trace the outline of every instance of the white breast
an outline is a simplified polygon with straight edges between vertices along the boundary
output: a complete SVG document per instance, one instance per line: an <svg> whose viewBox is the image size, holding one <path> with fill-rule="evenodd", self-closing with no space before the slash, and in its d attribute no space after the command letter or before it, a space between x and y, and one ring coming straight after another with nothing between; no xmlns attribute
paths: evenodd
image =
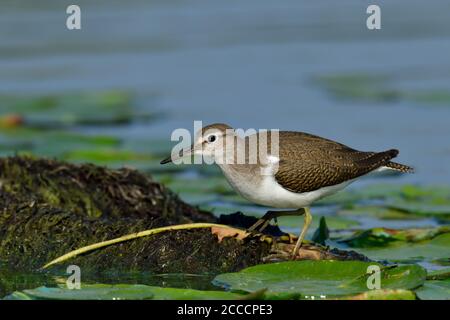
<svg viewBox="0 0 450 320"><path fill-rule="evenodd" d="M274 165L266 167L259 175L253 173L245 175L239 172L233 170L229 170L226 166L222 167L224 174L232 187L245 198L253 203L276 208L297 209L310 206L314 202L322 198L340 191L354 181L356 178L336 185L324 187L314 191L301 193L295 193L283 188L276 180L273 173ZM382 167L374 171L381 171L388 168Z"/></svg>
<svg viewBox="0 0 450 320"><path fill-rule="evenodd" d="M265 176L259 187L255 188L254 192L250 195L249 200L256 203L267 206L278 208L291 208L296 209L310 206L314 202L326 196L336 193L344 188L354 180L347 181L337 185L324 187L310 192L298 193L292 192L283 188L275 179L273 176Z"/></svg>

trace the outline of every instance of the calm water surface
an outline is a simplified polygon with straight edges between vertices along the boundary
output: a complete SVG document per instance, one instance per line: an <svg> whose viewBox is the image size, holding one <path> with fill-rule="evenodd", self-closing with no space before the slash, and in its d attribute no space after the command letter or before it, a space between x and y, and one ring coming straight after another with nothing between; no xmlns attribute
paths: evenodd
<svg viewBox="0 0 450 320"><path fill-rule="evenodd" d="M130 127L93 129L92 131L130 136L169 137L172 130L179 127L192 128L192 120L201 120L207 123L219 121L243 128L276 128L306 131L341 141L356 148L378 150L396 147L402 151L399 160L417 167L417 174L404 177L400 181L427 183L448 183L450 176L450 103L438 106L402 100L390 103L338 100L311 80L318 76L356 74L382 75L388 77L392 88L406 90L450 90L450 20L448 16L450 5L449 1L379 1L382 11L382 31L368 31L365 26L367 1L349 1L339 4L333 1L310 2L304 1L252 1L246 0L217 2L203 1L103 1L77 1L82 9L82 31L65 30L65 10L67 1L38 1L2 1L0 7L0 92L20 94L113 88L125 88L138 93L144 106L165 112L167 118L152 125L134 125ZM146 98L152 94L157 96L156 106Z"/></svg>
<svg viewBox="0 0 450 320"><path fill-rule="evenodd" d="M137 124L118 128L91 128L84 132L112 134L130 138L141 137L169 138L173 129L180 127L192 129L193 120L201 120L205 123L224 122L243 128L275 128L306 131L340 141L353 147L368 150L382 150L395 147L401 150L399 161L415 166L418 173L404 176L396 181L401 182L448 184L450 177L450 102L437 105L404 100L389 102L369 102L362 100L338 100L312 79L332 75L379 75L389 79L389 89L412 91L450 90L450 1L376 1L382 7L382 31L368 31L365 26L367 1L305 1L233 0L220 2L207 0L187 1L118 1L77 1L82 10L82 31L68 31L65 27L65 9L71 1L4 1L0 2L0 93L27 94L109 89L114 88L131 90L136 93L142 107L164 112L165 118L150 125ZM379 224L365 221L368 227Z"/></svg>

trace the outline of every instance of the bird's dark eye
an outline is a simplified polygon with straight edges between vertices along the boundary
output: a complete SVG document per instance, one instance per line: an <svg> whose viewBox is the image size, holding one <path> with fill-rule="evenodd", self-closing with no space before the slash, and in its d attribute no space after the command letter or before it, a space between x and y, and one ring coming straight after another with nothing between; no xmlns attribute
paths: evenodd
<svg viewBox="0 0 450 320"><path fill-rule="evenodd" d="M209 143L211 143L215 141L216 140L216 136L214 135L210 135L207 139Z"/></svg>

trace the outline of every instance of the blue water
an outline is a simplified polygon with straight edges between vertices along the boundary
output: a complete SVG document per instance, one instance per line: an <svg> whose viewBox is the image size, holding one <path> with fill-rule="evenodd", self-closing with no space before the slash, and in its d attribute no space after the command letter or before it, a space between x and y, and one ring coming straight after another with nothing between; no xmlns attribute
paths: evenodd
<svg viewBox="0 0 450 320"><path fill-rule="evenodd" d="M450 92L450 1L418 0L375 1L382 9L382 30L370 31L365 27L366 7L374 1L227 0L223 1L201 0L128 0L76 0L82 11L82 31L68 31L65 26L66 7L75 2L66 0L45 0L33 1L1 0L0 8L0 94L40 94L83 90L124 89L136 93L140 107L163 113L165 117L149 124L138 123L122 127L81 128L84 133L102 133L131 138L150 137L169 141L172 130L182 127L193 130L193 120L201 120L205 123L222 122L241 128L273 128L306 131L337 140L355 148L378 151L396 147L401 151L398 161L414 166L417 173L388 180L397 183L448 184L450 180L450 102L436 105L405 100L377 102L338 100L312 80L320 76L358 74L387 76L390 88L411 91L443 90ZM369 217L355 218L363 229L378 226L397 228L437 225L433 219L411 220L382 220ZM19 276L17 288L38 286L22 283ZM366 180L351 185L356 188L372 181ZM263 213L265 208L249 207L251 211ZM426 262L420 262L431 270L437 266ZM9 292L0 285L0 297ZM314 208L316 216L322 213L320 208ZM284 230L296 233L296 229Z"/></svg>
<svg viewBox="0 0 450 320"><path fill-rule="evenodd" d="M446 1L378 1L382 11L382 30L369 32L365 25L367 1L297 1L241 0L219 2L207 0L191 1L77 1L82 10L82 31L68 31L65 27L67 1L42 0L38 2L1 1L0 9L0 93L17 93L21 94L116 88L132 90L138 95L142 107L165 112L166 118L149 125L138 124L119 128L95 128L90 131L130 137L150 136L169 139L172 130L179 127L192 128L194 119L207 123L221 121L240 128L275 128L305 131L340 141L353 147L368 150L401 149L399 161L415 166L418 173L402 177L398 182L435 183L448 183L450 176L450 105L435 106L402 100L390 103L338 100L312 81L313 77L335 74L377 74L389 76L392 87L409 90L450 89L450 3Z"/></svg>

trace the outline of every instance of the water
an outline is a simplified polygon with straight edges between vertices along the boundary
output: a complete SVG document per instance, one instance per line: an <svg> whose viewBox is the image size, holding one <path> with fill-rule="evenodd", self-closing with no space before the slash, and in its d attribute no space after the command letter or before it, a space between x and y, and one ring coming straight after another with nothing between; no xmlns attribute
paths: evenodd
<svg viewBox="0 0 450 320"><path fill-rule="evenodd" d="M365 27L366 11L369 1L301 1L237 0L222 2L206 0L178 1L77 1L82 10L82 31L68 31L65 27L67 1L40 0L36 1L1 1L0 9L0 94L29 94L117 88L135 91L141 107L163 112L166 117L150 125L140 123L118 127L82 128L83 132L111 134L129 138L150 137L168 140L173 129L181 127L193 130L193 120L201 120L205 123L222 122L241 128L276 128L310 132L345 143L355 148L378 151L396 147L401 151L398 161L416 167L417 173L389 181L425 184L448 184L450 177L450 101L439 105L404 99L392 102L337 99L313 80L320 76L361 74L387 76L389 88L409 91L450 90L450 1L377 1L382 11L382 30L369 32ZM362 220L364 226L385 225L385 221ZM391 222L390 227L407 227L404 221L399 224Z"/></svg>
<svg viewBox="0 0 450 320"><path fill-rule="evenodd" d="M391 103L377 103L338 101L310 81L315 76L356 73L389 75L395 88L420 89L435 88L448 89L450 84L449 2L443 1L428 1L426 6L420 1L379 2L382 9L382 30L369 32L365 26L366 1L350 1L343 4L330 1L316 3L293 1L241 1L221 3L208 1L184 1L166 2L130 1L125 4L118 1L79 2L82 12L82 31L66 31L64 3L49 1L15 3L6 1L0 4L0 91L4 93L37 93L85 89L124 88L145 95L151 93L157 94L157 108L168 115L167 119L151 126L145 125L109 129L115 134L134 136L153 136L168 138L173 128L184 127L191 129L193 120L201 120L205 123L220 121L244 128L276 128L306 131L341 141L356 148L371 150L381 150L394 147L402 150L399 160L417 167L417 174L403 179L411 182L428 183L447 183L450 176L449 105L438 107L403 101Z"/></svg>

